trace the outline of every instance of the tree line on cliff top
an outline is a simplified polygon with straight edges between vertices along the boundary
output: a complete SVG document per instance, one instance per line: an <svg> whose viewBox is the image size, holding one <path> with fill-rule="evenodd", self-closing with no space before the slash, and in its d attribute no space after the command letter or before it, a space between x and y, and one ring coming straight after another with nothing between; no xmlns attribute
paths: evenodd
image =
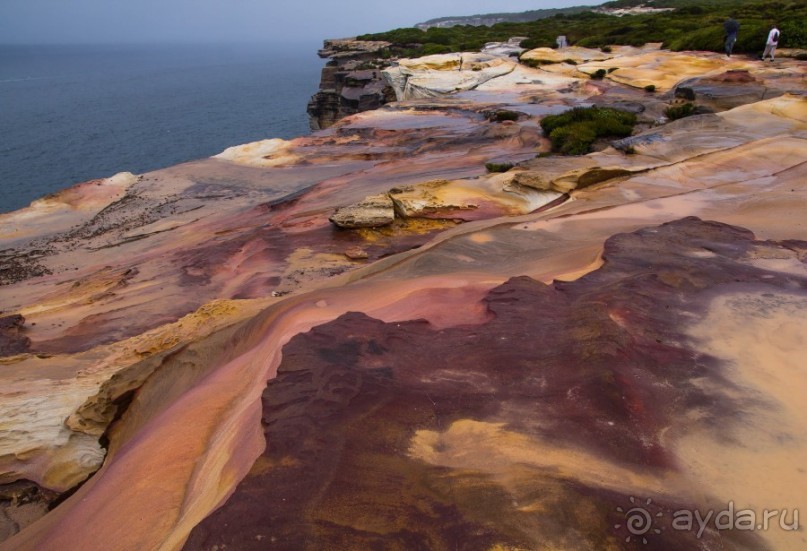
<svg viewBox="0 0 807 551"><path fill-rule="evenodd" d="M524 48L554 47L557 35L566 35L570 45L593 48L611 45L627 45L640 46L649 42L661 42L665 48L675 51L688 50L723 51L723 23L732 13L742 25L734 51L742 53L759 53L763 50L770 25L775 22L779 25L782 37L779 47L794 48L807 48L807 2L791 0L762 2L758 0L656 0L651 6L655 8L675 8L671 11L617 17L589 11L573 14L560 14L550 18L527 22L504 22L489 27L468 25L445 28L432 27L425 31L415 28L401 28L386 32L362 35L360 40L383 40L394 44L387 55L405 57L465 51L478 51L488 42L504 41L515 36L528 37L521 43ZM644 2L638 0L617 0L600 6L610 8L636 7Z"/></svg>

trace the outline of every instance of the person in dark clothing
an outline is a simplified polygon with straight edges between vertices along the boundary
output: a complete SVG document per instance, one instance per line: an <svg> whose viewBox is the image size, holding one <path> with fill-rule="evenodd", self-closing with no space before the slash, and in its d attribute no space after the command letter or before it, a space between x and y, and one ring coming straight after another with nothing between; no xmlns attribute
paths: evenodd
<svg viewBox="0 0 807 551"><path fill-rule="evenodd" d="M730 57L735 43L736 43L738 33L740 25L733 16L724 22L725 38L725 51L727 56Z"/></svg>

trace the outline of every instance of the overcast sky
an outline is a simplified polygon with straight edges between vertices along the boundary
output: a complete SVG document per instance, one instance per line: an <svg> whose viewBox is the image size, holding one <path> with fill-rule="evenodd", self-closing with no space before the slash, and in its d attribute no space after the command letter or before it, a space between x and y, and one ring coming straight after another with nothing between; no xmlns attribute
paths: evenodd
<svg viewBox="0 0 807 551"><path fill-rule="evenodd" d="M160 42L285 41L308 42L404 27L435 17L599 4L604 0L363 0L0 0L0 43L99 43Z"/></svg>

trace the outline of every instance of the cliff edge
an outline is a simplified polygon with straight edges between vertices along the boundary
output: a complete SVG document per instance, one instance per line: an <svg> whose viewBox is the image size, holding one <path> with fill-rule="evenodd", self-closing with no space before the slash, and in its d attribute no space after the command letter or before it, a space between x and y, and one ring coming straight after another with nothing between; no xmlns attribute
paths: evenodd
<svg viewBox="0 0 807 551"><path fill-rule="evenodd" d="M322 70L319 90L311 99L307 107L312 131L328 128L343 117L360 112L375 109L395 99L395 94L382 78L380 71L389 64L382 58L382 54L391 44L387 42L377 41L361 41L353 39L333 39L324 41L324 47L317 53L321 58L329 60Z"/></svg>

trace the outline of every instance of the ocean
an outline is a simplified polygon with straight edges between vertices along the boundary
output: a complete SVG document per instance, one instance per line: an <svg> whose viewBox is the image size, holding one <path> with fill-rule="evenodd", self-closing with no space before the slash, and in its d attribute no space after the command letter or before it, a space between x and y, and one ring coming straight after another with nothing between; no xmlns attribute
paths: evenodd
<svg viewBox="0 0 807 551"><path fill-rule="evenodd" d="M230 146L268 138L291 138L309 133L306 103L318 88L323 61L316 56L318 43L303 44L48 46L0 46L0 213L27 206L32 200L82 181L110 176L121 171L140 173L213 155Z"/></svg>

